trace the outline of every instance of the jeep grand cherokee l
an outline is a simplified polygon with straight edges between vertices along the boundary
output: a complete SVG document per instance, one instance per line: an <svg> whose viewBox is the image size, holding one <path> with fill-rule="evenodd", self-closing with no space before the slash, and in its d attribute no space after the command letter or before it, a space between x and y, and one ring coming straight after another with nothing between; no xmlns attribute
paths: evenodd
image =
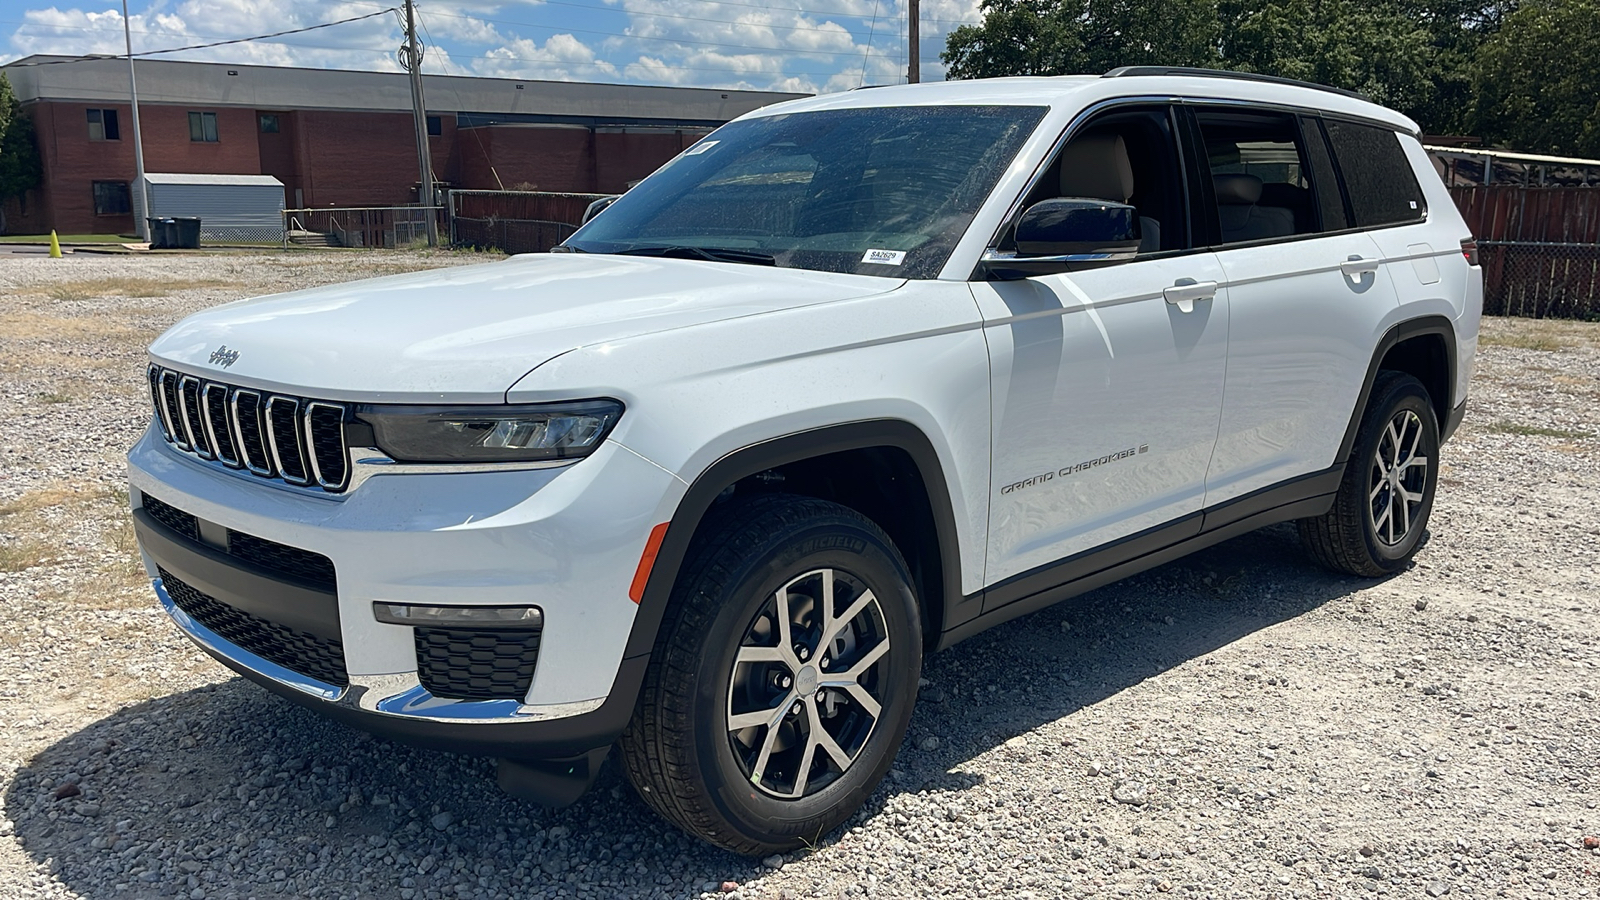
<svg viewBox="0 0 1600 900"><path fill-rule="evenodd" d="M221 662L269 689L362 728L437 748L497 756L502 786L550 804L576 798L612 747L644 800L677 825L723 848L757 855L812 842L850 816L886 773L908 726L923 656L999 623L1268 523L1296 520L1314 559L1343 572L1375 577L1403 569L1423 538L1437 482L1439 449L1463 414L1482 304L1475 246L1407 118L1352 95L1295 83L1190 70L1127 69L1099 77L1017 78L883 88L787 102L750 113L699 141L580 228L558 251L231 303L184 319L150 347L151 426L128 457L138 539L160 603L183 632Z"/></svg>

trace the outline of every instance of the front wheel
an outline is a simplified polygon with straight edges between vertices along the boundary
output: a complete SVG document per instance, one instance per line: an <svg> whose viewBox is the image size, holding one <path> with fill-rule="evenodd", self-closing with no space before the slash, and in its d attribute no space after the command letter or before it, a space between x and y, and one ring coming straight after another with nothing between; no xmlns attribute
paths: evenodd
<svg viewBox="0 0 1600 900"><path fill-rule="evenodd" d="M848 508L809 498L769 495L729 501L714 513L698 535L676 585L635 714L621 740L627 777L650 806L681 828L727 850L754 855L785 851L816 841L859 809L886 772L908 725L921 666L920 618L907 568L891 541L875 524Z"/></svg>
<svg viewBox="0 0 1600 900"><path fill-rule="evenodd" d="M1440 443L1437 420L1427 391L1415 377L1396 371L1382 371L1375 382L1335 502L1325 515L1298 521L1302 539L1314 557L1331 569L1359 576L1378 577L1404 570L1421 543L1436 491Z"/></svg>

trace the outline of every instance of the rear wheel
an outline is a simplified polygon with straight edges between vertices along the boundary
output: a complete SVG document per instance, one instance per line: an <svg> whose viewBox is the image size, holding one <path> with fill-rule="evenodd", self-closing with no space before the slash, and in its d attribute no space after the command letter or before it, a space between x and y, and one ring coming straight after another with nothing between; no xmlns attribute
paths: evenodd
<svg viewBox="0 0 1600 900"><path fill-rule="evenodd" d="M729 501L703 527L680 575L633 718L621 741L627 776L649 805L685 830L727 850L764 855L815 842L858 809L887 771L908 724L921 664L920 620L907 568L889 538L871 521L840 505L784 494Z"/></svg>
<svg viewBox="0 0 1600 900"><path fill-rule="evenodd" d="M1386 370L1377 377L1334 505L1322 516L1299 520L1300 535L1312 554L1326 566L1349 574L1376 577L1403 571L1418 548L1425 532L1437 484L1439 441L1438 426L1430 398L1422 384L1411 375Z"/></svg>

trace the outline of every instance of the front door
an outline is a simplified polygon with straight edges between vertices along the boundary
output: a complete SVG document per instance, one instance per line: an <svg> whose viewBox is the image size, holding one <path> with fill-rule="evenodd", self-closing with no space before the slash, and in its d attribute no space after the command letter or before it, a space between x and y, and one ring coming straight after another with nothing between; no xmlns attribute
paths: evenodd
<svg viewBox="0 0 1600 900"><path fill-rule="evenodd" d="M1168 537L1174 540L1198 531L1207 468L1216 438L1221 407L1229 320L1222 268L1212 252L1189 250L1188 206L1170 111L1159 107L1118 110L1092 121L1071 138L1128 152L1121 187L1099 188L1081 177L1099 164L1074 157L1071 143L1031 191L1024 205L1049 196L1090 195L1136 205L1149 244L1135 260L1076 272L1011 281L973 282L991 355L993 469L986 583L1049 584L1052 563L1159 525L1184 520ZM986 601L986 608L1021 596L1013 589Z"/></svg>

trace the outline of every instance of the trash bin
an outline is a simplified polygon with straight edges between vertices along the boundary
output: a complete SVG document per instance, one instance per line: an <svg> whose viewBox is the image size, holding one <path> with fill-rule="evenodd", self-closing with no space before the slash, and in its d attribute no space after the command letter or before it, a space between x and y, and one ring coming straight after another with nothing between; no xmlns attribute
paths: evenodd
<svg viewBox="0 0 1600 900"><path fill-rule="evenodd" d="M147 221L147 225L150 249L175 249L177 237L174 220L169 217L149 217Z"/></svg>
<svg viewBox="0 0 1600 900"><path fill-rule="evenodd" d="M198 249L200 245L201 218L189 216L170 217L172 232L172 247L180 249Z"/></svg>

